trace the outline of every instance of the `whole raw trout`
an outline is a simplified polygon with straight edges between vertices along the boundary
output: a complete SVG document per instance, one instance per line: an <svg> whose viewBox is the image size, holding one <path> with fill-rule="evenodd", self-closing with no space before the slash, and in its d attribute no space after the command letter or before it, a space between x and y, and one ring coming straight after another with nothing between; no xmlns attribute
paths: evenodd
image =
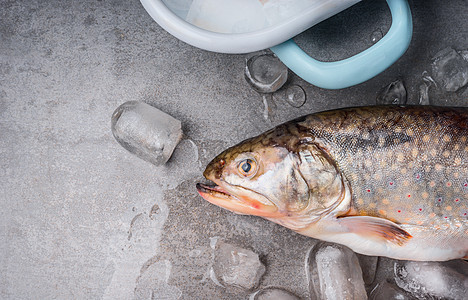
<svg viewBox="0 0 468 300"><path fill-rule="evenodd" d="M309 115L281 125L261 135L247 140L221 153L206 168L204 176L216 185L196 184L201 196L210 202L237 213L261 216L304 235L346 245L357 253L411 260L446 260L467 257L468 250L468 108L376 106L335 110Z"/></svg>

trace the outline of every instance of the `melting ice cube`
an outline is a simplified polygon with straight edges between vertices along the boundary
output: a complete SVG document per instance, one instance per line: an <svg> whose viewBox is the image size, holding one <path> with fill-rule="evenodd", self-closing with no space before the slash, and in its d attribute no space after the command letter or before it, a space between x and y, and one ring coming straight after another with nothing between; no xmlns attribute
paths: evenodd
<svg viewBox="0 0 468 300"><path fill-rule="evenodd" d="M387 86L382 89L379 93L377 97L376 103L379 104L396 104L394 105L406 104L407 100L407 93L403 81L398 79L392 82Z"/></svg>
<svg viewBox="0 0 468 300"><path fill-rule="evenodd" d="M169 115L143 102L129 101L119 106L114 112L112 116L111 123L112 131L115 138L124 148L142 159L157 165L164 164L170 157L175 147L182 137L181 122Z"/></svg>
<svg viewBox="0 0 468 300"><path fill-rule="evenodd" d="M428 299L432 297L440 297L446 299L465 299L468 294L468 278L467 274L462 274L450 267L449 263L431 262L403 261L397 261L394 266L395 280L398 286L406 291L410 292L414 297L422 299ZM466 263L461 261L459 263Z"/></svg>
<svg viewBox="0 0 468 300"><path fill-rule="evenodd" d="M310 252L308 262L311 295L315 295L315 299L367 299L361 268L357 257L355 253L345 246L323 242L318 242Z"/></svg>
<svg viewBox="0 0 468 300"><path fill-rule="evenodd" d="M432 61L432 74L436 82L446 91L456 91L468 83L468 63L458 52L453 49L449 47L442 50L436 54Z"/></svg>
<svg viewBox="0 0 468 300"><path fill-rule="evenodd" d="M245 77L248 83L257 91L261 93L273 93L282 87L287 80L288 74L288 69L279 59L272 54L266 54L262 55L257 55L252 57L247 61L245 69Z"/></svg>
<svg viewBox="0 0 468 300"><path fill-rule="evenodd" d="M219 241L215 245L215 251L213 269L217 280L224 286L241 288L245 290L250 290L257 286L266 269L264 265L260 262L258 255L252 251Z"/></svg>

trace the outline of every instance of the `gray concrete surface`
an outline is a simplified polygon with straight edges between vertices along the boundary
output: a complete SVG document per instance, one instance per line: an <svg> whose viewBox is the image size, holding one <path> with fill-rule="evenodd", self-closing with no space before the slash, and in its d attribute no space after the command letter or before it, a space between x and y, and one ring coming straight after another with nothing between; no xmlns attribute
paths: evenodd
<svg viewBox="0 0 468 300"><path fill-rule="evenodd" d="M214 284L207 275L211 260L210 238L216 238L258 252L267 269L260 285L284 287L303 298L308 297L303 265L306 252L315 242L262 219L235 215L207 203L198 196L194 187L208 161L226 147L299 115L326 109L375 103L376 94L384 86L399 77L405 81L408 91L409 103L417 103L422 71L430 71L430 58L441 49L451 46L458 50L468 48L467 0L441 1L410 1L414 19L414 36L408 53L389 69L375 78L358 86L336 91L325 90L309 85L293 74L287 84L299 84L306 90L307 102L300 110L278 100L273 121L264 121L262 99L243 79L245 60L253 54L229 55L207 52L180 42L157 25L144 10L138 0L28 1L0 0L0 221L0 299L144 299L246 299L248 293L232 293ZM131 100L144 101L182 120L185 137L166 166L156 167L130 154L115 141L110 130L110 115L122 103ZM377 27L386 32L391 19L384 1L367 0L301 34L296 41L321 60L332 60L349 56L371 45L370 36ZM455 93L430 92L432 104L468 106L467 90L463 89Z"/></svg>

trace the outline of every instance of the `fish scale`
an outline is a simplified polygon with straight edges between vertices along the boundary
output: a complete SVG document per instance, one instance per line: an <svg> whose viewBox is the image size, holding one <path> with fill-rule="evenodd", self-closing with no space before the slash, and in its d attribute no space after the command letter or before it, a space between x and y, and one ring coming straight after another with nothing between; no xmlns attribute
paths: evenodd
<svg viewBox="0 0 468 300"><path fill-rule="evenodd" d="M467 117L461 119L460 115L468 116L468 109L460 108L395 107L390 114L386 107L366 107L331 112L320 117L312 116L297 124L309 129L313 135L328 151L351 184L353 199L353 207L358 215L367 215L386 218L398 223L412 222L418 225L440 225L467 220L468 190L465 185L468 178L468 127L466 121Z"/></svg>

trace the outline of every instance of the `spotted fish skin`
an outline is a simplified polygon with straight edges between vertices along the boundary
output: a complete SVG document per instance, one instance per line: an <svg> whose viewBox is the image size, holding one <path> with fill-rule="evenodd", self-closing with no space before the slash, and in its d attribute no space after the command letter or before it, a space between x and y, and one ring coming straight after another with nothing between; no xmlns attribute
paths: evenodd
<svg viewBox="0 0 468 300"><path fill-rule="evenodd" d="M378 106L337 110L309 116L294 125L304 134L311 134L335 161L340 171L344 173L352 188L352 207L355 215L366 215L388 219L398 223L408 223L416 225L440 227L459 227L466 222L468 210L468 108L421 107L417 106L401 107L382 107Z"/></svg>
<svg viewBox="0 0 468 300"><path fill-rule="evenodd" d="M440 261L468 257L468 108L433 107L429 106L374 106L341 109L311 114L280 125L258 136L246 140L226 150L210 162L203 175L213 182L213 186L198 184L197 188L201 196L211 203L237 213L257 215L308 236L345 245L358 253L410 260Z"/></svg>

